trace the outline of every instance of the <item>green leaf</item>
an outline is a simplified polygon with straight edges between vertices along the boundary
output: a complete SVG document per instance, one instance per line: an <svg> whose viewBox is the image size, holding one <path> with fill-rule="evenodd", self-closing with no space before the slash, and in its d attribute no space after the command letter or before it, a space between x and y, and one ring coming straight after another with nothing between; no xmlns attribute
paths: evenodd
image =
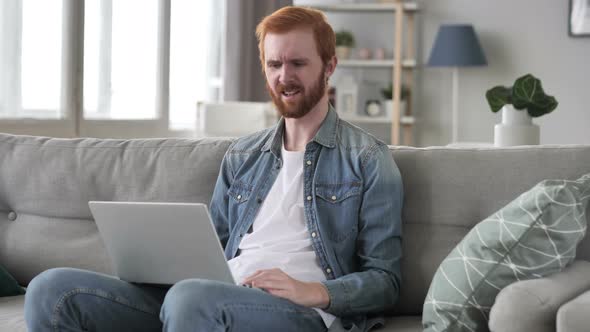
<svg viewBox="0 0 590 332"><path fill-rule="evenodd" d="M531 117L538 117L551 112L557 107L558 103L554 97L552 96L546 96L546 97L541 104L544 105L540 107L535 105L531 105L527 107L528 112Z"/></svg>
<svg viewBox="0 0 590 332"><path fill-rule="evenodd" d="M517 79L512 89L513 105L516 109L527 109L529 113L532 117L537 117L551 112L557 107L558 103L554 97L545 94L541 84L541 81L532 75L528 74Z"/></svg>
<svg viewBox="0 0 590 332"><path fill-rule="evenodd" d="M510 88L502 86L496 86L486 91L486 98L491 109L494 113L499 111L503 106L507 104L511 104L512 95L512 91Z"/></svg>
<svg viewBox="0 0 590 332"><path fill-rule="evenodd" d="M335 39L336 46L354 47L355 45L355 39L353 35L350 31L344 30L335 33L335 35L336 41Z"/></svg>

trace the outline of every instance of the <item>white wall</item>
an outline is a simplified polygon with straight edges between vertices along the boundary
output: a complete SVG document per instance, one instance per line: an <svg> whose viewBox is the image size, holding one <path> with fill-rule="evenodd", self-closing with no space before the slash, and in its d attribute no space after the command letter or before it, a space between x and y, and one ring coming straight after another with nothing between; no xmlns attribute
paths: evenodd
<svg viewBox="0 0 590 332"><path fill-rule="evenodd" d="M459 69L459 110L460 116L459 141L493 142L493 126L500 121L500 114L491 113L485 99L485 91L495 85L511 85L517 77L529 72L541 79L546 92L559 100L559 107L552 113L534 120L541 128L541 144L564 144L579 143L590 144L590 38L572 38L567 33L568 0L424 0L419 2L421 9L418 19L418 45L419 63L426 63L439 25L445 23L472 23L475 28L489 63L488 67L463 68ZM446 145L450 141L451 87L451 70L446 68L434 68L422 67L416 70L417 76L414 111L419 120L416 129L416 146ZM357 36L359 47L376 47L382 45L391 48L393 19L388 16L373 16L378 14L359 14L355 17L348 14L329 14L329 19L334 28L350 27Z"/></svg>
<svg viewBox="0 0 590 332"><path fill-rule="evenodd" d="M489 67L460 69L460 103L461 124L459 129L460 141L493 141L493 125L500 121L500 114L491 113L484 96L486 89L498 84L511 85L516 77L529 72L540 78L547 93L556 97L560 104L554 112L534 120L541 128L541 144L590 143L590 104L587 98L590 93L590 38L572 38L567 33L568 0L452 0L436 1L422 1L422 24L423 38L421 43L423 64L427 60L439 23L473 23L488 59ZM421 96L417 102L417 110L423 120L417 138L420 145L431 145L445 143L450 136L448 119L450 112L450 70L430 68L423 68L421 72ZM442 120L438 112L446 114Z"/></svg>

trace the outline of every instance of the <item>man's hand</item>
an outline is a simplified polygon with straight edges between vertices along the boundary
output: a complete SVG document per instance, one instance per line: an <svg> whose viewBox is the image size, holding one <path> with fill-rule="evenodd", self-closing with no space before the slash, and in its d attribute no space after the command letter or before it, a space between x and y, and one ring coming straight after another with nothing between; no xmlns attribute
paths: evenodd
<svg viewBox="0 0 590 332"><path fill-rule="evenodd" d="M294 279L276 267L275 269L259 270L252 275L246 278L243 283L252 287L260 288L276 296L287 299L295 303L308 307L314 307L323 309L328 307L329 303L329 295L324 285L318 282L305 282Z"/></svg>

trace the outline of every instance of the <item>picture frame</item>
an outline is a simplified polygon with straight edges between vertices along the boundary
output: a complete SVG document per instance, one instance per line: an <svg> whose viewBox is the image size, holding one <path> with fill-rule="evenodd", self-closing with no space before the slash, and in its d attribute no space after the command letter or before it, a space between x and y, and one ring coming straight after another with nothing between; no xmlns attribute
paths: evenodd
<svg viewBox="0 0 590 332"><path fill-rule="evenodd" d="M359 92L359 87L352 76L348 76L341 79L336 86L336 103L335 107L340 117L344 119L348 119L353 118L357 116L357 107Z"/></svg>
<svg viewBox="0 0 590 332"><path fill-rule="evenodd" d="M590 0L569 0L568 23L568 32L571 37L590 37Z"/></svg>

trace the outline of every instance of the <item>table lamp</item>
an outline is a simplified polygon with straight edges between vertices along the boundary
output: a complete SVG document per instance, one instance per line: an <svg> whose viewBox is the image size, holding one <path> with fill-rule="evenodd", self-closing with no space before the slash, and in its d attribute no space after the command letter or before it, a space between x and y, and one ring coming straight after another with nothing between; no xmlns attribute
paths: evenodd
<svg viewBox="0 0 590 332"><path fill-rule="evenodd" d="M472 66L484 66L488 64L472 25L466 24L445 24L440 26L432 49L429 57L428 66L443 67L452 67L452 135L452 142L458 142L458 68Z"/></svg>

